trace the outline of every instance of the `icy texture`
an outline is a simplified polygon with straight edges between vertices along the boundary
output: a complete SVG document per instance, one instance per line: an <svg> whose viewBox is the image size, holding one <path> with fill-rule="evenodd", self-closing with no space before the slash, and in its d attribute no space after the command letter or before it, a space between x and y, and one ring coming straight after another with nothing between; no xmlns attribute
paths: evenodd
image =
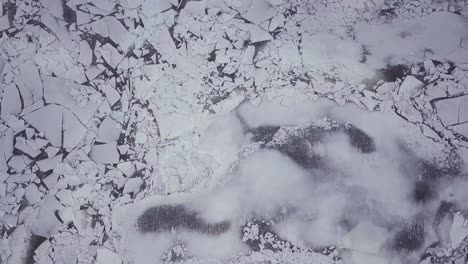
<svg viewBox="0 0 468 264"><path fill-rule="evenodd" d="M11 0L0 3L0 263L11 263L151 263L160 262L209 263L397 263L438 262L463 262L468 248L464 221L467 210L465 193L468 153L468 7L466 0L339 0L234 0L177 1L173 0ZM173 229L170 220L165 229L173 230L156 235L131 232L138 215L154 205L182 204L188 211L180 214L196 224L181 220ZM183 226L195 229L186 233Z"/></svg>

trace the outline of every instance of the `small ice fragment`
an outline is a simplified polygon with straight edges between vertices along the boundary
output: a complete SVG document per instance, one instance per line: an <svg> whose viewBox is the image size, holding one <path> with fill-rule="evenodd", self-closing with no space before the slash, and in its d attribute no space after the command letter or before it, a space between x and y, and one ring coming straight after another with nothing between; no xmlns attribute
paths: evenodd
<svg viewBox="0 0 468 264"><path fill-rule="evenodd" d="M46 152L48 157L50 158L55 156L60 150L61 149L56 147L50 146L45 149Z"/></svg>
<svg viewBox="0 0 468 264"><path fill-rule="evenodd" d="M111 12L114 8L116 4L115 2L108 0L100 0L98 1L93 1L92 3L98 8L103 10L107 12Z"/></svg>
<svg viewBox="0 0 468 264"><path fill-rule="evenodd" d="M62 161L62 154L46 159L37 161L36 163L41 171L46 172L52 170L56 167L58 163Z"/></svg>
<svg viewBox="0 0 468 264"><path fill-rule="evenodd" d="M39 191L37 186L35 184L31 184L25 188L25 197L29 203L30 205L35 204L42 200L41 199L41 198L43 194Z"/></svg>
<svg viewBox="0 0 468 264"><path fill-rule="evenodd" d="M61 223L60 222L55 215L55 210L61 210L63 207L59 202L54 196L48 196L44 201L40 208L36 221L32 227L32 230L34 234L42 236L47 238L53 235L57 230Z"/></svg>
<svg viewBox="0 0 468 264"><path fill-rule="evenodd" d="M135 142L138 144L143 144L147 142L147 137L146 133L139 131L136 134L135 138Z"/></svg>
<svg viewBox="0 0 468 264"><path fill-rule="evenodd" d="M132 162L125 162L123 163L119 163L117 166L117 168L121 170L123 173L124 174L128 177L132 176L135 172L136 172L135 167Z"/></svg>
<svg viewBox="0 0 468 264"><path fill-rule="evenodd" d="M468 220L459 213L456 213L454 216L452 225L450 233L450 239L453 246L458 246L468 235Z"/></svg>
<svg viewBox="0 0 468 264"><path fill-rule="evenodd" d="M101 88L105 95L111 107L117 102L120 100L120 94L116 91L115 87L114 89L111 85L106 85Z"/></svg>
<svg viewBox="0 0 468 264"><path fill-rule="evenodd" d="M171 8L172 7L171 3L167 0L145 0L142 5L142 11L143 15L149 18L161 12Z"/></svg>
<svg viewBox="0 0 468 264"><path fill-rule="evenodd" d="M73 222L75 218L74 215L73 208L71 207L67 207L63 209L59 212L59 215L62 221L65 223Z"/></svg>
<svg viewBox="0 0 468 264"><path fill-rule="evenodd" d="M157 164L158 157L157 150L155 148L151 148L153 149L148 150L144 157L145 162L150 165L154 165Z"/></svg>
<svg viewBox="0 0 468 264"><path fill-rule="evenodd" d="M114 164L119 162L119 158L120 156L118 152L116 143L114 142L115 143L99 144L92 145L90 154L90 158L96 162L98 163L105 164Z"/></svg>
<svg viewBox="0 0 468 264"><path fill-rule="evenodd" d="M80 42L79 49L79 62L80 62L85 66L87 66L91 65L92 61L93 52L90 46L87 41L83 40Z"/></svg>
<svg viewBox="0 0 468 264"><path fill-rule="evenodd" d="M35 133L34 129L28 128L26 128L25 131L26 135L26 139L28 139L28 140L32 138L33 137Z"/></svg>
<svg viewBox="0 0 468 264"><path fill-rule="evenodd" d="M62 19L63 17L63 3L65 3L61 0L40 0L41 4L50 12L50 14L58 18Z"/></svg>
<svg viewBox="0 0 468 264"><path fill-rule="evenodd" d="M205 0L201 0L203 1L190 1L185 5L184 10L194 16L202 16L205 14L206 4L207 4Z"/></svg>
<svg viewBox="0 0 468 264"><path fill-rule="evenodd" d="M110 117L109 116L104 119L99 128L98 133L99 141L106 143L110 143L118 140L119 139L122 127L119 123Z"/></svg>
<svg viewBox="0 0 468 264"><path fill-rule="evenodd" d="M21 108L22 103L21 100L21 96L18 89L14 83L9 84L11 85L6 86L4 91L2 101L1 99L0 110L1 116L4 117L7 115L11 114L12 115L16 115L20 113L22 109Z"/></svg>
<svg viewBox="0 0 468 264"><path fill-rule="evenodd" d="M246 48L242 57L241 62L244 64L253 64L253 60L255 53L255 46L254 46L251 45Z"/></svg>
<svg viewBox="0 0 468 264"><path fill-rule="evenodd" d="M270 2L271 1L265 0L258 0L254 1L249 1L250 5L247 10L247 12L244 16L245 18L255 24L259 25L263 22L273 17L277 14L277 12Z"/></svg>
<svg viewBox="0 0 468 264"><path fill-rule="evenodd" d="M34 149L23 140L21 140L17 139L17 141L15 145L15 148L32 157L33 158L37 157L41 152L38 150L36 150Z"/></svg>
<svg viewBox="0 0 468 264"><path fill-rule="evenodd" d="M399 92L401 94L411 95L424 85L424 84L415 77L410 75L407 75L400 87Z"/></svg>
<svg viewBox="0 0 468 264"><path fill-rule="evenodd" d="M44 136L50 141L53 146L60 147L62 142L62 107L55 105L48 105L23 117L24 119L38 130L44 133Z"/></svg>
<svg viewBox="0 0 468 264"><path fill-rule="evenodd" d="M8 162L8 165L12 168L18 172L24 171L31 161L30 159L25 156L21 155L14 155L13 158L12 156Z"/></svg>
<svg viewBox="0 0 468 264"><path fill-rule="evenodd" d="M66 150L70 150L77 146L84 137L87 131L87 130L71 111L64 109L63 112L63 146Z"/></svg>
<svg viewBox="0 0 468 264"><path fill-rule="evenodd" d="M143 184L143 180L140 178L131 178L126 181L123 191L123 194L131 193L135 194L135 193L139 192L140 188Z"/></svg>
<svg viewBox="0 0 468 264"><path fill-rule="evenodd" d="M272 39L272 36L265 30L258 26L254 26L250 31L250 39L252 43L254 43L264 41L268 41Z"/></svg>

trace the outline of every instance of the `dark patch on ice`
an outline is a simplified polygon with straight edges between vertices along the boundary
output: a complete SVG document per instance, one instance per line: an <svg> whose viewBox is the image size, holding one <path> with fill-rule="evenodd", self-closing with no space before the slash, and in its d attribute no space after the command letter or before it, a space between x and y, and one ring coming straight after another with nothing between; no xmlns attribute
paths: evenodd
<svg viewBox="0 0 468 264"><path fill-rule="evenodd" d="M287 19L297 14L297 6L293 6L289 8L284 11L283 14L285 17Z"/></svg>
<svg viewBox="0 0 468 264"><path fill-rule="evenodd" d="M76 23L77 19L77 16L75 11L67 5L66 0L62 0L63 10L63 17L66 22L70 24L75 23Z"/></svg>
<svg viewBox="0 0 468 264"><path fill-rule="evenodd" d="M449 67L447 70L448 75L449 74L452 74L453 72L456 68L455 64L451 61L448 61Z"/></svg>
<svg viewBox="0 0 468 264"><path fill-rule="evenodd" d="M348 138L351 145L357 150L362 153L373 153L376 149L374 139L362 130L352 125L336 124L329 128L312 125L304 128L295 128L293 132L289 133L284 140L274 140L281 127L275 126L261 126L254 129L246 130L253 135L252 140L255 142L260 142L265 143L264 147L271 149L275 149L289 157L304 168L317 168L325 166L325 161L318 155L314 152L312 147L317 143L323 140L326 136L340 133L344 133Z"/></svg>
<svg viewBox="0 0 468 264"><path fill-rule="evenodd" d="M454 203L445 201L443 201L439 206L439 207L437 210L436 215L434 219L434 226L437 226L447 213L451 213L454 209L455 207Z"/></svg>
<svg viewBox="0 0 468 264"><path fill-rule="evenodd" d="M424 245L426 232L425 231L424 217L422 214L418 214L416 217L408 222L403 223L395 234L392 245L395 250L400 251L404 250L408 252L414 251L420 248Z"/></svg>
<svg viewBox="0 0 468 264"><path fill-rule="evenodd" d="M400 38L404 39L412 36L413 35L409 32L407 31L403 31L399 33Z"/></svg>
<svg viewBox="0 0 468 264"><path fill-rule="evenodd" d="M24 259L24 264L32 264L36 263L34 260L34 254L35 250L47 239L44 237L32 234L30 238L28 247L25 258Z"/></svg>
<svg viewBox="0 0 468 264"><path fill-rule="evenodd" d="M268 250L274 252L289 252L293 253L300 252L316 252L330 257L335 261L339 259L336 246L308 247L299 246L278 235L274 230L275 221L269 220L262 220L252 219L242 226L241 231L241 237L244 243L247 244L252 251L259 251ZM258 232L252 233L253 228L257 229Z"/></svg>
<svg viewBox="0 0 468 264"><path fill-rule="evenodd" d="M241 230L241 235L243 238L244 243L246 243L252 251L256 251L269 250L276 252L283 250L290 250L293 252L298 248L291 243L286 240L279 237L273 230L273 222L266 220L254 220L256 219L250 221L243 226ZM255 236L249 236L249 232L254 228L258 230Z"/></svg>
<svg viewBox="0 0 468 264"><path fill-rule="evenodd" d="M215 49L213 50L209 53L209 55L207 59L208 62L214 62L216 59L216 52L217 50Z"/></svg>
<svg viewBox="0 0 468 264"><path fill-rule="evenodd" d="M4 2L3 5L3 14L1 15L7 15L9 23L9 26L12 27L14 26L14 18L16 14L17 9L16 7L16 3L14 2Z"/></svg>
<svg viewBox="0 0 468 264"><path fill-rule="evenodd" d="M275 143L268 146L269 148L276 149L290 158L300 165L305 168L316 168L325 166L323 159L319 156L313 152L312 148L313 144L320 141L323 137L323 131L315 127L311 127L299 135L292 135L285 141L278 144Z"/></svg>
<svg viewBox="0 0 468 264"><path fill-rule="evenodd" d="M448 154L447 160L437 162L435 161L430 161L422 160L418 162L418 168L424 180L430 180L445 179L460 176L462 176L462 169L464 165L462 160L460 156L454 151L453 151Z"/></svg>
<svg viewBox="0 0 468 264"><path fill-rule="evenodd" d="M363 153L371 153L375 151L376 147L373 138L360 129L354 126L347 126L345 129L346 134L348 135L352 146L359 150Z"/></svg>
<svg viewBox="0 0 468 264"><path fill-rule="evenodd" d="M379 11L378 15L382 17L385 17L389 19L396 17L395 8L385 8L387 9L383 9Z"/></svg>
<svg viewBox="0 0 468 264"><path fill-rule="evenodd" d="M387 65L386 68L383 68L377 71L375 76L372 77L364 80L363 82L368 90L374 90L376 87L379 81L391 82L395 82L398 79L403 80L406 75L410 72L410 68L406 65L400 64L396 65Z"/></svg>
<svg viewBox="0 0 468 264"><path fill-rule="evenodd" d="M255 49L253 59L256 60L254 59L258 57L259 52L263 51L266 47L269 41L270 40L264 40L266 41L261 41L249 44L255 47Z"/></svg>
<svg viewBox="0 0 468 264"><path fill-rule="evenodd" d="M419 203L424 203L429 201L437 197L437 192L435 189L429 182L425 181L418 181L414 184L413 191L413 200Z"/></svg>
<svg viewBox="0 0 468 264"><path fill-rule="evenodd" d="M435 67L442 66L443 66L443 63L440 61L436 60L432 60L433 63Z"/></svg>
<svg viewBox="0 0 468 264"><path fill-rule="evenodd" d="M399 64L397 65L389 66L385 69L380 70L379 72L382 76L384 81L389 82L393 82L397 80L398 79L404 79L404 78L409 71L409 67L407 65Z"/></svg>
<svg viewBox="0 0 468 264"><path fill-rule="evenodd" d="M247 131L253 135L252 140L256 142L270 142L273 138L275 134L280 128L280 126L261 126L254 129L250 129Z"/></svg>
<svg viewBox="0 0 468 264"><path fill-rule="evenodd" d="M363 45L361 49L362 49L361 54L361 59L358 61L361 63L366 63L367 61L367 57L372 54L367 46Z"/></svg>
<svg viewBox="0 0 468 264"><path fill-rule="evenodd" d="M143 233L157 232L157 233L183 230L195 232L212 235L219 235L228 231L230 227L230 221L225 221L214 223L207 222L203 219L195 212L181 205L162 205L149 208L141 215L139 217L137 221L137 229Z"/></svg>

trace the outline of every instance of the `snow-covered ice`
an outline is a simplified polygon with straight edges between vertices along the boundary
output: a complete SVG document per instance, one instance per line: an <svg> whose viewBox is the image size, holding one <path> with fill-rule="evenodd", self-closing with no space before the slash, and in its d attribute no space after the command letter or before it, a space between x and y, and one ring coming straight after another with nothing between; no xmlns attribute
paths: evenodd
<svg viewBox="0 0 468 264"><path fill-rule="evenodd" d="M346 264L465 263L468 246L467 218L468 107L468 6L465 0L345 0L341 1L261 0L90 0L10 0L0 3L0 263L342 263Z"/></svg>

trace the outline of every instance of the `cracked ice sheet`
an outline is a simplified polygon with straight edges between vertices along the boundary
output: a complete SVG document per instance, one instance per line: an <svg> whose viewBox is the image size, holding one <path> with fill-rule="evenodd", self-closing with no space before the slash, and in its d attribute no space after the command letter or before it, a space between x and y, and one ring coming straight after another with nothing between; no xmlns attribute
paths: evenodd
<svg viewBox="0 0 468 264"><path fill-rule="evenodd" d="M42 98L43 94L42 82L40 78L38 70L36 66L32 61L27 61L19 67L22 79L27 89L31 92L33 96L33 100L36 101Z"/></svg>
<svg viewBox="0 0 468 264"><path fill-rule="evenodd" d="M72 92L73 89L87 88L86 86L80 85L70 80L47 76L43 76L44 84L44 98L46 103L57 104L63 106L75 114L78 119L84 124L87 124L98 108L99 104L97 103L89 102L84 106L79 105L73 97Z"/></svg>
<svg viewBox="0 0 468 264"><path fill-rule="evenodd" d="M57 147L61 147L62 143L62 119L63 108L57 105L49 105L40 109L28 114L24 116L24 120L26 121L38 130L44 133L45 138L49 140L51 144Z"/></svg>
<svg viewBox="0 0 468 264"><path fill-rule="evenodd" d="M242 36L234 34L235 40L239 40L234 44L239 50L229 50L224 59L226 63L229 62L230 67L241 58L236 58L237 55L232 54L241 54L242 49L246 48L242 46L249 40L247 32L250 31L250 41L253 42L270 39L270 34L266 30L270 24L269 31L275 36L275 40L265 44L263 42L262 45L251 46L244 54L244 62L247 64L242 66L237 72L236 69L225 69L224 74L234 74L236 80L232 80L232 87L245 86L248 89L251 84L248 81L250 75L245 73L254 69L252 63L255 61L255 67L261 64L256 59L264 50L264 44L268 48L272 42L276 47L280 47L280 57L301 63L300 53L305 51L301 47L297 47L298 40L294 34L304 31L307 32L308 27L337 28L338 26L349 22L336 21L335 20L341 20L350 14L347 11L351 11L351 16L360 16L360 14L354 12L356 6L358 9L366 8L366 0L359 0L360 1L348 0L348 1L335 1L336 3L328 3L331 8L326 8L329 11L333 10L333 16L329 16L322 21L316 21L319 26L308 22L307 19L303 20L307 12L321 12L321 10L315 10L316 4L309 1L302 1L297 7L288 11L284 9L289 5L290 1L282 1L282 0L254 1L250 0L241 1L185 1L185 8L182 3L178 8L179 3L176 0L167 0L156 1L162 4L156 6L152 5L155 1L145 1L145 0L122 0L119 6L116 1L107 0L84 4L80 3L83 1L68 1L67 3L73 9L87 9L96 14L86 14L78 10L78 22L80 25L83 21L95 21L95 19L100 19L91 25L83 25L79 27L79 30L93 28L93 31L98 32L105 37L109 37L123 48L138 34L140 42L147 38L148 41L155 46L157 53L150 58L156 62L157 59L160 62L167 60L172 66L181 69L192 78L198 79L206 77L206 61L204 55L208 47L199 48L199 51L192 47L201 47L197 45L205 45L205 39L209 44L216 44L216 41L213 42L212 35L216 35L214 30L231 22L242 28ZM40 79L43 75L51 74L52 71L59 79L72 79L79 83L87 82L84 75L73 69L65 69L63 66L74 65L76 58L87 66L92 62L93 56L92 51L89 46L84 46L83 35L78 31L73 23L67 25L63 22L63 1L40 0L47 7L37 15L42 16L43 21L60 40L55 42L55 37L49 36L49 39L44 43L40 37L39 42L36 41L36 31L30 31L31 24L28 24L28 18L21 15L22 10L19 9L12 26L19 30L14 38L3 38L8 61L11 60L14 70L14 82L18 84L19 90L23 93L24 106L27 107L22 111L21 116L29 114L45 106L43 100L34 102L39 97L29 90L33 82L34 74L29 75L22 73L27 71L22 71L20 68L26 68L31 65L25 65L24 61L18 61L16 58L23 53L33 57L32 50L25 50L23 46L27 46L17 42L16 39L22 39L26 44L28 41L27 38L32 38L34 45L38 44L39 49L45 48L46 45L55 50L59 50L58 55L51 55L55 61L61 61L63 57L66 63L52 63L59 66L46 65L38 62L37 58L34 57L26 63L33 61L41 74ZM66 142L69 137L71 143L63 143L73 145L78 138L73 135L67 135L67 131L73 133L76 130L81 135L83 128L79 123L88 126L94 131L90 131L90 140L95 140L96 143L103 141L110 144L100 149L97 147L93 150L94 145L86 145L64 158L70 163L70 168L76 169L75 166L82 167L84 163L92 163L85 154L89 152L90 147L94 158L114 162L117 160L119 152L123 155L124 153L132 159L132 154L141 158L144 153L140 149L128 145L114 147L117 131L111 132L108 127L100 131L101 126L104 125L102 121L109 114L123 125L124 119L122 116L128 113L131 115L135 110L125 106L131 106L135 98L132 98L133 87L130 84L121 101L124 106L121 115L117 114L118 111L111 114L109 107L103 107L97 110L94 107L91 101L86 106L81 105L82 109L70 109L72 112L62 108L62 117L69 121L62 122L63 127L69 127L69 129L64 129L62 141ZM206 123L219 114L229 114L229 111L237 107L245 94L242 92L239 97L233 97L232 92L230 96L214 105L209 105L210 111L214 110L216 114L199 117L197 113L190 113L190 117L178 114L163 116L156 110L156 121L161 127L162 134L166 136L165 139L169 139L162 144L174 144L174 146L162 150L159 147L151 149L151 156L146 153L143 158L152 165L168 166L167 160L175 159L180 154L188 156L200 154L190 148L197 142L197 135L196 134L203 131ZM213 153L213 156L217 158L205 162L208 164L203 170L194 170L183 163L189 161L173 162L173 166L177 168L177 173L180 177L171 177L167 182L164 178L161 184L155 183L154 187L159 189L160 185L170 185L166 190L168 192L183 190L188 190L180 187L189 182L189 179L216 182L219 178L223 179L224 176L221 172L227 170L216 170L217 177L209 178L200 175L206 175L204 170L209 171L218 165L216 162L223 163L225 168L233 161L238 150L237 146L229 149L226 142L230 142L227 138L219 139L218 134L230 133L222 132L226 127L232 127L225 124L230 122L221 122L216 129L210 130L212 138L218 138L215 143L207 139L208 143L204 142L202 151ZM101 79L110 73L100 65L99 50L111 48L108 44L103 47L97 43L96 53L98 65L87 69L86 76L89 78L89 86L98 87L103 91L112 107L112 110L121 108L118 102L120 100L121 85L102 87L100 85L109 85L109 83L117 83L114 80ZM2 128L1 146L8 145L4 149L0 149L0 153L6 154L0 160L0 171L7 171L7 160L13 155L13 142L19 142L14 140L18 133L21 133L22 125L15 121L8 122L15 129L10 129L4 133ZM258 83L265 81L267 78L271 84L288 82L279 78L290 77L288 71L287 76L278 76L285 72L274 72L278 62L275 54L271 54L271 59L276 62L264 65L262 67L266 67L264 72L255 77ZM21 109L19 94L10 89L7 94L3 94L2 107L2 118L11 118L4 114L18 114ZM36 163L42 171L55 167L56 164L61 161L63 154L56 155L61 148L47 147L47 154L49 159L42 159ZM63 176L54 174L43 179L44 182L51 189L57 183L58 177L62 178L56 188L67 188L68 181L71 187L73 180L69 179L69 176L63 179ZM245 256L236 261L239 263L249 263L260 259L260 261L286 262L281 257L271 256L271 258L253 254L252 258ZM144 148L152 144L152 139L147 128L137 128L136 142L147 142L142 144ZM61 97L62 92L57 90L49 91L46 100L59 104L67 108L72 107L74 100L69 105L64 98L52 98L58 94ZM67 236L67 234L62 234L53 238L57 242L52 245L48 241L46 247L52 246L51 249L55 251L54 258L60 258L60 254L67 254L62 252L59 243L65 241L69 241L62 236ZM138 168L139 171L143 165L142 163L136 163L137 165L133 165L133 160L122 163L116 166L129 177L135 172L131 169L133 166ZM109 57L108 62L114 67L120 60L120 58L125 52L122 55L120 47L116 49L112 48L112 53L103 54ZM468 53L459 49L447 56L457 64L466 60ZM354 60L362 58L360 56L351 56L353 59L346 61L346 59L337 59L337 54L348 56L346 52L337 52L332 58L337 61L344 61L350 65L355 65L356 63ZM104 181L108 179L106 174L101 173L104 168L109 169L112 165L99 165L89 168L101 171L96 175ZM31 177L17 177L13 175L9 179L22 183L22 186L35 178ZM366 20L373 21L368 23L388 23L385 19L380 19L373 16L361 15ZM109 248L109 250L113 250L109 240L105 242L106 245L99 245L109 233L107 232L100 238L95 240L99 246ZM122 199L125 203L133 201L128 195L118 195L113 202L120 203ZM178 110L166 109L166 103L161 103L161 112L166 113L166 112L177 111L181 110L182 113L190 112L190 110L180 108ZM127 187L128 191L135 188L129 188L140 184L140 178L130 178L135 180L128 181L129 187ZM169 32L158 33L161 30L159 24L163 19L168 24L164 25L164 30L167 30L166 26L171 28ZM8 21L9 14L2 17L1 26L10 27L10 22ZM180 19L185 16L193 16L194 24L187 25L183 23L190 23ZM451 128L450 129L462 131L468 127L468 122ZM138 62L133 63L129 70L133 72L143 71L139 67ZM282 91L277 90L271 94L289 94L293 90L288 87ZM136 44L136 49L130 47L137 55L135 61L143 61L139 54L138 43ZM125 63L120 63L117 73L125 76L126 66L119 67ZM217 45L223 49L233 45L225 38L225 44ZM413 38L408 32L401 32L401 36L405 36L407 42ZM286 115L280 111L276 112L278 110L276 106L270 109L280 117ZM93 122L85 122L93 115L89 112L98 113L98 118L93 119ZM187 97L196 96L188 92L190 89L184 89L184 92L175 93L178 96L187 92ZM80 241L87 249L90 235L83 238L85 241ZM335 45L335 42L340 41L332 37L328 43L331 48ZM16 155L12 161L19 162L22 160L25 166L23 157ZM300 116L307 120L307 109L304 113L290 119L294 120ZM286 24L295 24L293 27L298 27L290 32L290 28L283 27ZM381 58L379 52L369 56L369 65L372 61L372 56ZM36 133L26 131L28 138L37 137ZM151 88L142 87L143 93L151 94ZM96 204L103 202L101 198L90 198ZM364 90L365 95L369 97L359 99L364 102L364 99L370 99L373 96ZM97 258L91 252L92 258L89 261L82 260L83 262L90 263ZM366 105L373 109L374 101L366 102ZM20 1L18 7L27 8L24 4L26 1ZM189 31L194 30L196 37L193 38L186 35L191 35ZM437 35L444 35L446 29L440 29ZM107 157L98 153L110 151L110 155ZM74 186L74 192L80 192L81 186ZM187 57L187 54L198 54L199 56L194 58ZM173 76L176 81L186 77L180 77L179 74ZM12 78L8 73L4 78L10 82ZM139 199L149 193L143 192L136 198ZM386 32L390 26L373 26L372 27L385 28ZM391 37L382 36L379 34L380 39L388 40ZM236 124L231 132L238 132L238 126ZM242 19L250 20L254 24L244 23ZM162 165L156 156L160 155L165 159L162 159ZM43 140L45 143L35 143L44 147L48 140ZM103 193L106 185L98 185ZM175 87L169 85L172 90L179 90L179 86ZM383 1L372 1L371 5L378 4ZM112 228L111 225L106 223L106 229L109 230ZM85 88L84 86L72 85L74 88ZM126 180L122 181L118 188L122 188ZM31 19L37 19L38 17L31 13ZM274 118L265 118L274 124ZM101 138L95 138L94 133L100 134ZM360 53L360 47L356 46L356 53ZM222 85L222 89L225 89L225 83L231 83L231 81L227 81ZM64 86L61 83L59 86L68 90L67 85ZM186 100L195 105L196 100ZM311 259L303 258L301 264ZM409 18L404 18L410 20L406 25L415 21ZM47 56L41 56L39 60L47 59ZM304 10L304 8L312 7L314 10ZM347 45L345 33L345 40L340 43ZM393 21L403 20L400 16ZM27 23L23 30L21 23ZM18 49L19 55L13 48L21 47ZM122 25L121 20L127 25L127 28ZM369 42L367 37L359 37ZM190 120L189 124L183 124L186 120ZM175 10L163 11L172 7ZM71 40L74 45L68 46L68 44ZM348 9L343 12L340 11L341 8ZM272 31L278 27L278 31L274 33ZM357 30L353 34L363 33ZM339 38L343 34L335 33ZM142 141L140 135L146 135ZM75 160L72 156L81 156ZM273 21L270 23L268 21L273 16ZM81 51L78 58L76 51ZM161 58L158 58L159 53L163 53ZM362 70L357 67L355 68L357 72ZM8 218L14 219L14 216L9 215ZM322 14L312 15L314 18ZM14 103L7 102L11 98ZM447 113L449 119L454 118ZM392 26L399 23L391 22ZM448 6L443 10L453 8ZM74 93L74 96L80 95L80 93ZM109 16L114 9L116 12ZM129 132L124 128L123 133ZM133 56L132 51L129 52L130 56ZM66 91L66 94L70 95L70 91ZM176 10L181 13L177 16ZM3 36L7 35L9 32L5 32ZM2 55L2 60L7 59ZM206 87L201 87L203 92ZM96 77L98 74L103 73L97 78ZM73 113L79 118L73 117ZM217 146L225 146L224 149ZM149 177L153 181L153 175ZM214 14L217 16L212 20ZM85 33L87 40L89 36ZM155 38L148 37L149 34ZM146 184L148 179L144 178ZM33 6L37 1L32 2ZM399 50L398 53L405 53ZM145 174L147 171L140 171ZM450 26L447 31L451 31ZM190 87L191 85L181 85ZM112 210L112 205L108 206ZM139 103L146 104L144 101ZM78 152L82 153L79 155L76 154ZM281 15L274 16L277 13ZM417 30L408 30L412 32ZM159 44L162 48L156 46ZM177 43L177 49L174 42ZM84 256L89 253L83 253ZM309 256L315 260L315 257ZM231 263L237 263L233 260ZM172 102L167 103L169 106ZM102 259L98 256L99 261ZM221 56L217 57L217 61ZM223 77L227 79L231 77ZM245 85L243 85L245 77ZM176 103L178 107L180 103ZM41 140L40 136L37 140ZM305 33L302 36L308 35ZM393 39L398 39L398 36ZM54 41L52 44L49 41ZM63 52L66 49L70 50ZM296 85L296 88L301 85ZM211 137L207 136L204 139ZM379 11L379 10L372 10L372 11ZM349 44L351 47L353 43ZM162 96L164 100L166 97ZM140 7L144 3L143 7ZM188 31L185 28L187 26Z"/></svg>
<svg viewBox="0 0 468 264"><path fill-rule="evenodd" d="M350 38L343 32L338 31L332 32L324 32L314 35L304 35L302 49L304 63L312 67L327 71L337 66L336 74L345 79L359 81L375 74L376 70L385 68L387 64L391 65L412 63L424 60L425 56L438 56L446 58L459 47L461 37L467 36L468 19L448 12L441 12L417 19L398 23L384 24L371 24L361 23L354 26L354 37ZM363 55L364 46L370 54ZM434 54L425 54L429 50ZM364 55L365 61L360 63ZM289 61L294 64L298 61Z"/></svg>
<svg viewBox="0 0 468 264"><path fill-rule="evenodd" d="M442 100L436 102L437 113L442 120L445 125L448 126L464 123L468 122L468 96L463 96L455 98Z"/></svg>
<svg viewBox="0 0 468 264"><path fill-rule="evenodd" d="M49 140L54 147L63 147L67 149L72 149L82 140L87 130L72 112L63 107L58 105L51 104L24 116L24 120L33 126L39 131L44 133L45 138Z"/></svg>
<svg viewBox="0 0 468 264"><path fill-rule="evenodd" d="M10 114L15 115L20 113L22 109L21 95L18 89L14 83L12 83L5 87L5 89L3 95L2 102L0 106L1 116L4 117Z"/></svg>

